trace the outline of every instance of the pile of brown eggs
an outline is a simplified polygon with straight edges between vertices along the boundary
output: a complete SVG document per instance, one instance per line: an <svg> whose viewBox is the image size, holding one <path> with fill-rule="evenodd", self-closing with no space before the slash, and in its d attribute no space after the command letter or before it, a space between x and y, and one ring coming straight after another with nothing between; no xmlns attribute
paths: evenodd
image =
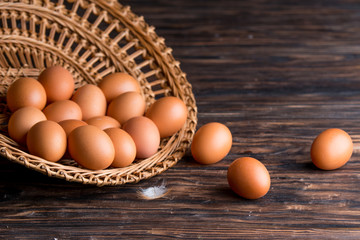
<svg viewBox="0 0 360 240"><path fill-rule="evenodd" d="M42 71L38 78L19 78L10 85L7 92L7 105L12 113L8 123L8 132L10 137L19 144L27 148L30 153L52 162L56 162L63 158L71 158L86 169L99 170L111 167L127 167L136 159L148 158L158 151L161 139L172 135L182 128L187 118L187 107L180 99L172 96L166 96L158 99L147 109L139 84L133 77L125 73L117 73L109 74L100 81L98 85L86 84L75 90L74 80L70 72L61 66L53 66Z"/></svg>
<svg viewBox="0 0 360 240"><path fill-rule="evenodd" d="M54 66L46 69L40 74L37 80L32 78L21 78L12 83L7 92L7 103L12 114L8 123L8 135L19 144L27 148L30 153L50 161L55 162L65 157L74 159L79 165L92 170L99 170L111 167L127 167L136 159L141 159L150 157L158 151L161 138L169 137L181 129L187 118L187 109L185 104L178 98L171 96L163 97L157 100L147 109L138 82L132 77L125 73L113 73L103 78L98 85L86 84L75 90L73 77L64 67ZM265 195L270 189L270 176L266 167L257 159L249 157L241 157L232 162L228 168L227 177L229 185L234 192L247 199L256 199ZM340 168L350 159L353 151L353 145L351 137L341 129L328 129L320 134L313 142L311 149L311 157L314 164L320 169L329 170ZM193 159L202 164L213 164L222 160L229 152L232 146L232 135L229 129L221 123L213 122L204 125L195 133L191 147Z"/></svg>

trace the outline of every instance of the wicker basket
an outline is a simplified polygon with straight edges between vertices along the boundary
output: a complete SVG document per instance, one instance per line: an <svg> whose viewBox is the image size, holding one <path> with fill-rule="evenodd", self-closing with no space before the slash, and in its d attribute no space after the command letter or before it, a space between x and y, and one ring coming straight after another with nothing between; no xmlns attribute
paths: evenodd
<svg viewBox="0 0 360 240"><path fill-rule="evenodd" d="M143 18L132 13L129 7L123 6L116 1L106 0L22 0L0 3L0 74L1 78L0 91L1 100L0 117L1 126L0 145L0 154L13 161L49 176L86 184L103 185L119 185L149 178L166 170L182 158L191 143L197 123L197 109L191 86L179 66L179 62L174 60L170 49L164 44L164 40L155 33L154 28L146 23ZM7 136L7 124L10 114L6 106L5 96L8 86L16 79L24 76L36 78L43 69L52 65L62 65L72 73L75 80L76 88L88 83L95 84L109 73L122 71L128 73L137 79L141 85L143 94L148 106L161 96L173 95L184 101L188 109L188 117L185 125L179 132L168 138L162 139L159 151L153 156L147 159L136 161L130 166L123 168L113 168L97 171L93 171L81 168L71 159L62 159L57 164L29 154Z"/></svg>

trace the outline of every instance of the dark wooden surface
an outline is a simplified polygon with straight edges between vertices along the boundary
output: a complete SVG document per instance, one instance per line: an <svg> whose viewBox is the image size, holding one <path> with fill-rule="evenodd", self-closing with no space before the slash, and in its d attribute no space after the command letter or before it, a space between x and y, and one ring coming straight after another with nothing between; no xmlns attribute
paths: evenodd
<svg viewBox="0 0 360 240"><path fill-rule="evenodd" d="M354 0L308 1L227 0L223 1L165 0L125 0L123 4L130 5L135 13L143 15L148 23L155 26L157 34L164 38L193 86L199 112L199 127L208 122L217 121L226 124L233 133L233 146L229 155L222 162L207 166L196 164L188 153L177 165L162 174L142 182L119 187L100 187L85 186L47 177L0 158L0 239L155 239L164 238L195 239L360 239L360 160L359 156L360 122L360 3ZM232 193L228 186L226 178L227 167L235 159L243 156L252 156L263 162L270 172L272 184L269 193L263 198L256 200L245 200ZM309 152L312 141L320 131L333 127L342 128L350 134L354 141L354 153L349 163L341 169L333 171L320 171L311 164ZM138 196L138 190L165 184L169 194L155 200L145 200Z"/></svg>

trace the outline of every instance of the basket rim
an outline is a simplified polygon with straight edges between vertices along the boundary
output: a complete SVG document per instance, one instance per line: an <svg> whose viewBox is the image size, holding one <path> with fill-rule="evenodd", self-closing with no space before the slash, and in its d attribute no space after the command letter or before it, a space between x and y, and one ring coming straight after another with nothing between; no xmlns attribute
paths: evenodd
<svg viewBox="0 0 360 240"><path fill-rule="evenodd" d="M155 61L165 63L161 66L163 72L175 80L168 82L172 85L173 94L183 100L187 99L189 101L184 102L188 109L188 116L186 123L180 131L167 139L163 148L158 153L147 159L143 160L140 168L134 170L131 166L122 168L122 175L117 175L117 171L112 168L96 171L65 165L60 162L54 163L30 154L23 150L12 140L4 134L0 134L0 154L10 160L33 170L40 172L49 176L64 179L68 181L99 186L110 185L121 185L127 183L134 183L152 177L161 173L176 164L184 155L187 149L185 148L190 146L195 130L197 123L197 110L196 103L191 84L187 81L186 74L180 69L180 62L175 60L172 55L172 50L164 44L164 40L155 33L154 27L147 24L142 16L138 16L131 11L129 6L124 6L116 1L94 0L88 0L88 4L97 5L106 10L110 11L114 17L124 21L127 29L136 35L139 40L146 46L151 46L146 48L149 55L154 57ZM17 3L0 3L0 10L6 6L19 4ZM165 161L154 162L153 159L161 156ZM53 166L61 168L57 171L51 170ZM129 172L134 171L130 174L125 174L128 168ZM46 7L47 1L44 2L42 7ZM11 72L12 68L7 68L8 72ZM177 90L185 90L180 94ZM28 4L20 3L23 7ZM67 171L73 172L70 176ZM23 69L16 69L20 72ZM136 176L132 173L136 172ZM184 138L185 134L188 137Z"/></svg>

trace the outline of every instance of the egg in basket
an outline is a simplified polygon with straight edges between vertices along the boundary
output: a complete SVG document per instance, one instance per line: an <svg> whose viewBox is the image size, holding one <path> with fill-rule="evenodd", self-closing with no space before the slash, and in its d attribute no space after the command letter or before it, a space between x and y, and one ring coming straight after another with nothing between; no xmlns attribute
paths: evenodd
<svg viewBox="0 0 360 240"><path fill-rule="evenodd" d="M93 1L89 0L71 1L24 1L0 3L0 33L1 117L0 154L13 161L49 176L86 184L103 185L119 185L149 178L164 171L181 159L190 146L197 122L197 108L191 86L176 60L172 56L171 49L166 46L163 39L156 34L153 27L148 25L143 18L132 13L129 7L123 6L116 1ZM9 136L8 125L11 116L16 112L6 100L7 91L21 79L32 79L44 87L47 99L44 107L39 112L33 109L42 121L35 121L38 131L33 130L28 132L26 138L31 146L24 144L27 140L15 140ZM90 150L104 153L103 159L110 158L116 147L108 148L95 141L103 139L120 142L119 146L125 146L129 135L136 145L143 141L147 131L154 139L148 139L142 143L153 150L141 152L137 146L135 158L129 165L119 162L115 164L113 159L102 166L92 167L81 161L92 159ZM66 148L59 160L42 155L35 145L43 146L52 140L50 128L55 127L60 132L59 123L71 119L87 123L66 134ZM119 74L131 81L136 87L109 98L106 92L125 86L119 81L104 87L104 79L114 78L119 79ZM174 120L166 121L166 114L171 116L171 109L167 104L179 106L173 113L181 113L186 117L179 122L175 132L167 129L170 122L176 125ZM73 83L73 90L70 95L61 90L71 76ZM54 79L52 85L55 89L47 89L46 80L42 80L42 76L52 72L46 79ZM31 118L29 113L17 118L29 123ZM102 124L109 124L112 133L107 133ZM53 97L62 93L67 96L60 99ZM88 140L93 140L92 145L85 147ZM49 134L43 138L39 132ZM141 128L139 122L148 127ZM83 116L79 117L79 107ZM27 93L31 92L29 84ZM62 74L57 75L55 69ZM65 114L71 115L64 119ZM95 138L91 133L98 134ZM57 140L60 146L62 140ZM87 137L80 137L83 133ZM128 144L129 148L135 144ZM74 145L69 148L70 142ZM92 111L99 112L87 114ZM93 122L89 124L91 117Z"/></svg>

